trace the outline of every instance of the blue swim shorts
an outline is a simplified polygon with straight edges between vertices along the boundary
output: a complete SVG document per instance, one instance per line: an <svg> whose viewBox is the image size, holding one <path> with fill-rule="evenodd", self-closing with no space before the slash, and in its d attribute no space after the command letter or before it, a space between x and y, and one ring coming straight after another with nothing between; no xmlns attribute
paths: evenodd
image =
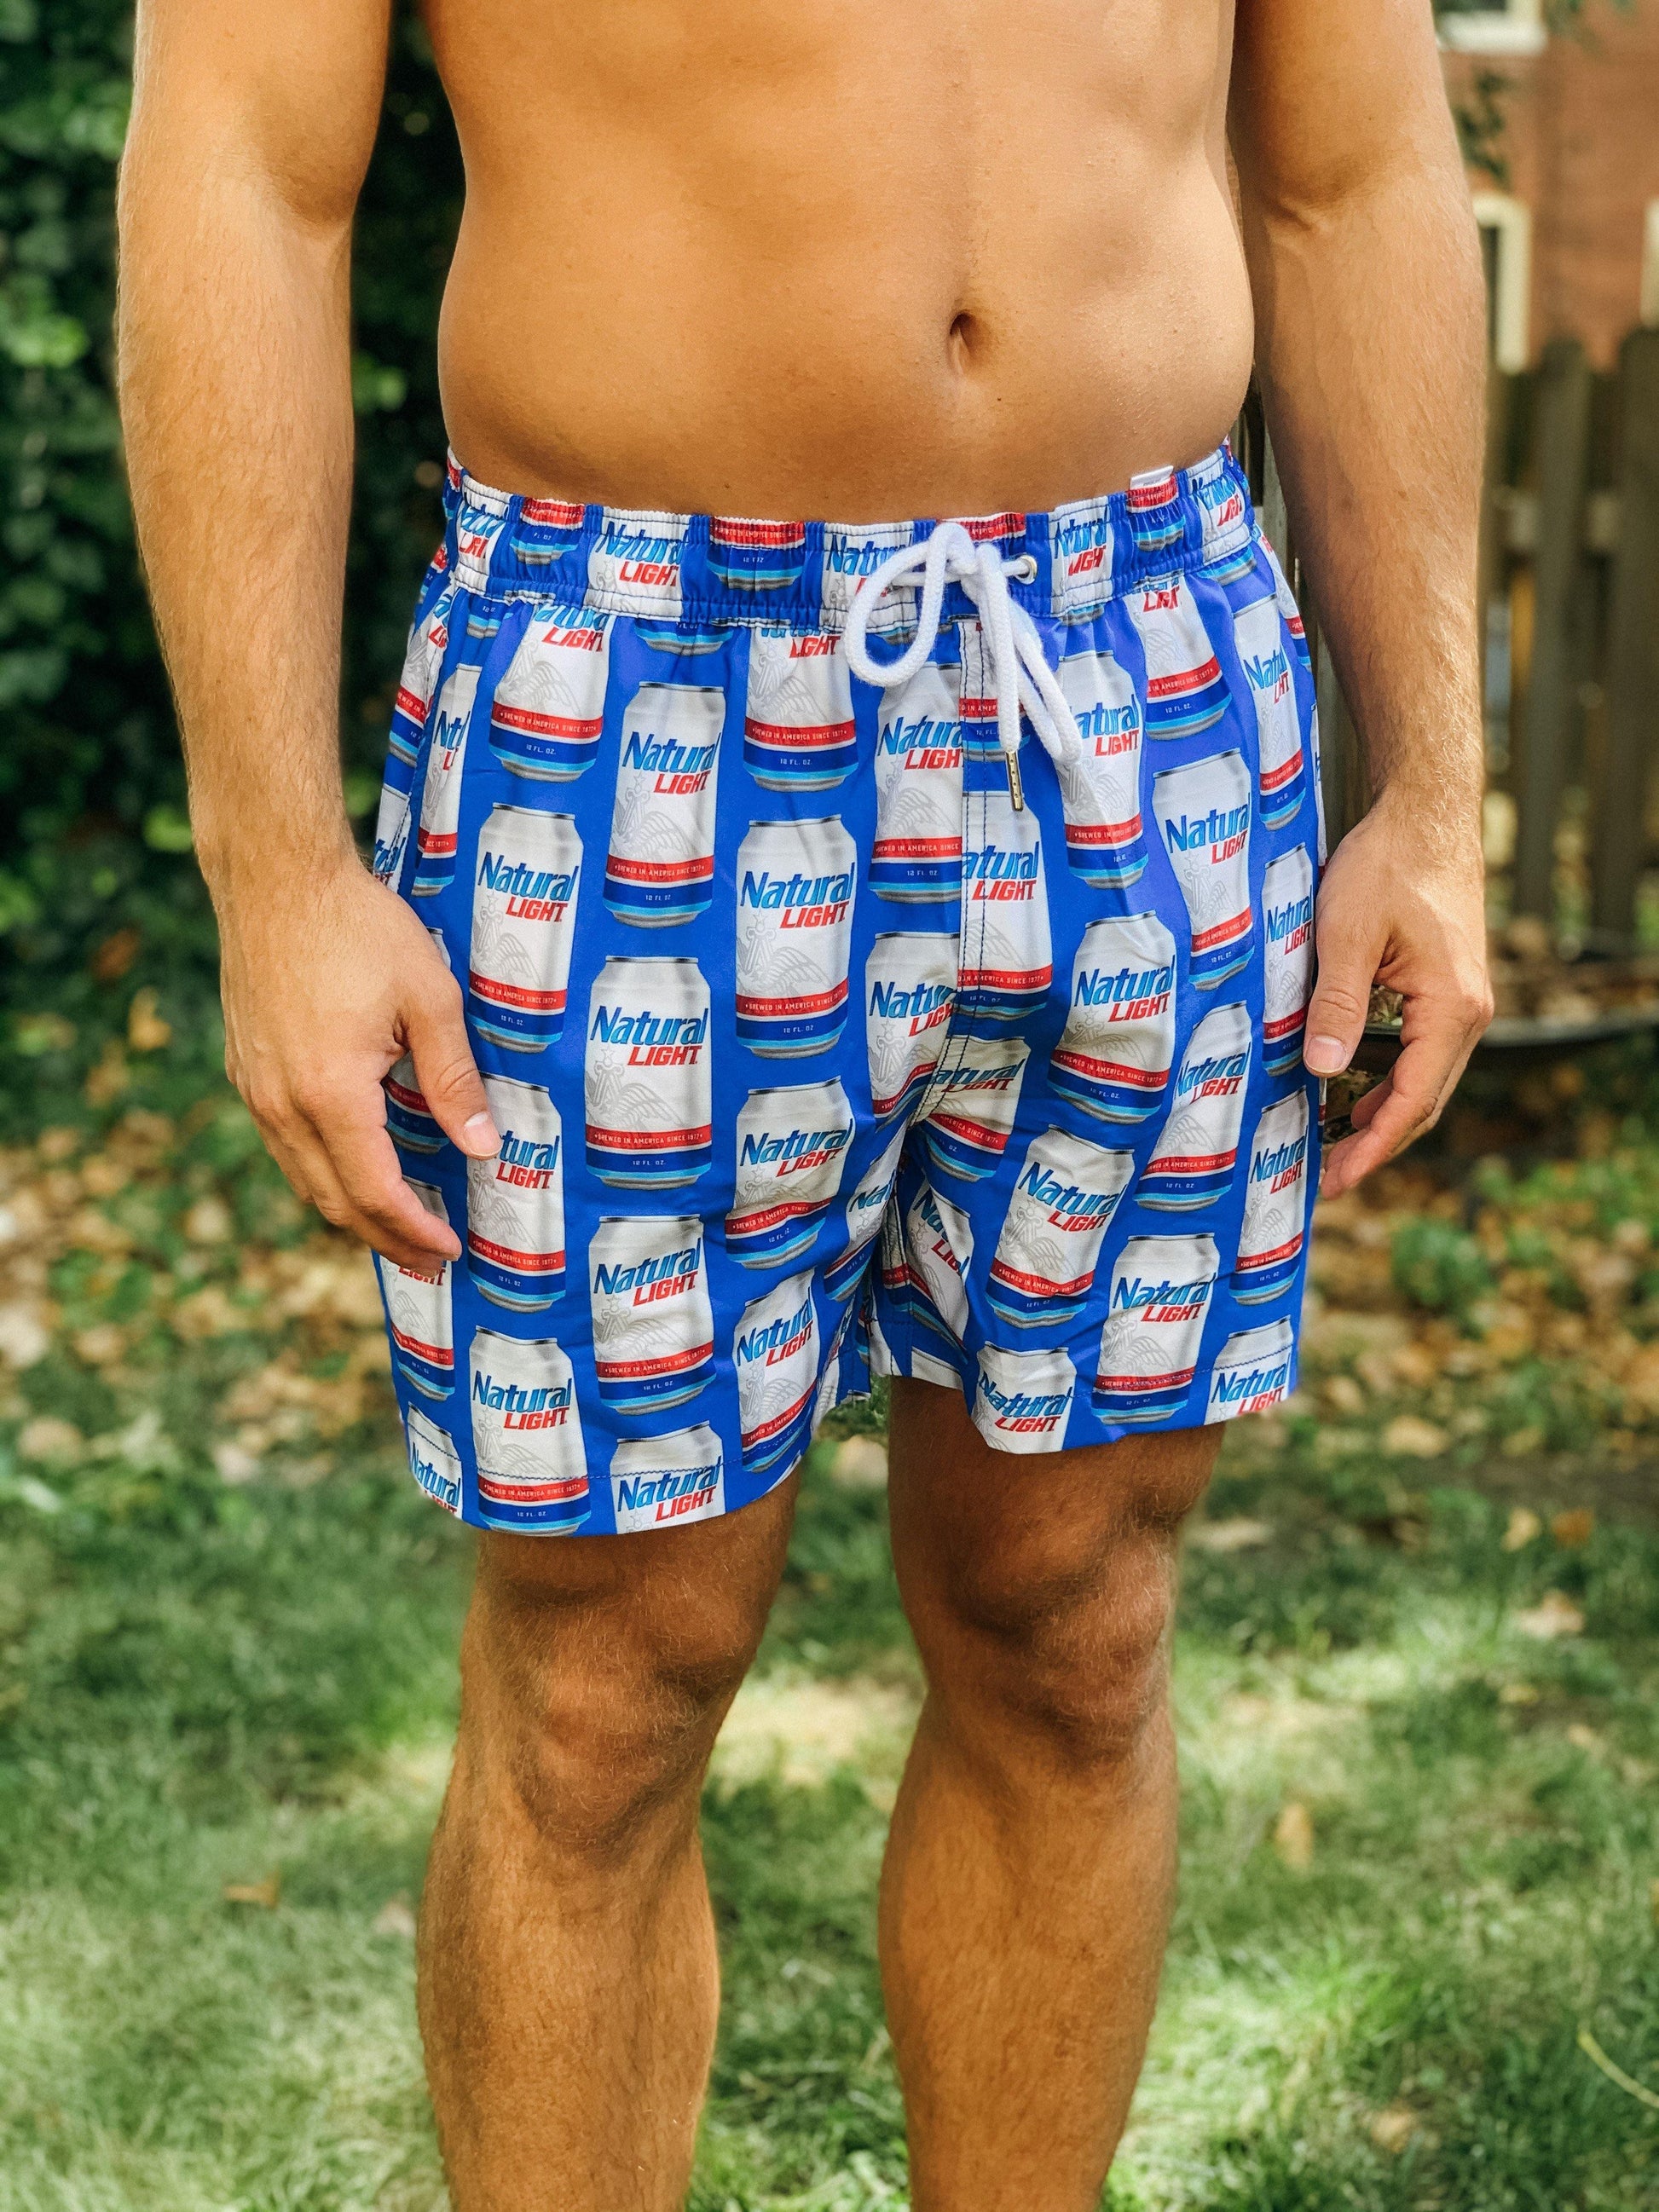
<svg viewBox="0 0 1659 2212"><path fill-rule="evenodd" d="M498 493L450 466L446 536L424 582L394 713L374 866L423 920L457 979L502 1149L470 1163L442 1138L407 1059L386 1079L387 1117L410 1184L463 1239L464 1256L432 1279L380 1263L398 1396L416 1480L466 1522L517 1532L600 1534L660 1528L729 1512L786 1479L826 1412L884 1373L956 1389L991 1447L1033 1454L1230 1419L1293 1388L1309 1203L1316 1177L1318 1089L1300 1060L1322 842L1313 685L1296 607L1228 448L1054 512L853 526L623 510Z"/></svg>

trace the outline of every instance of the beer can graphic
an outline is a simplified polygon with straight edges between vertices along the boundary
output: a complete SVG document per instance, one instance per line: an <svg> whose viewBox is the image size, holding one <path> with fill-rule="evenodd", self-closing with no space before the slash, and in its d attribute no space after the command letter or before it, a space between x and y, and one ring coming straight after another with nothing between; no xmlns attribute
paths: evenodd
<svg viewBox="0 0 1659 2212"><path fill-rule="evenodd" d="M521 498L517 520L509 539L516 558L531 569L546 569L578 544L586 520L585 503L553 498Z"/></svg>
<svg viewBox="0 0 1659 2212"><path fill-rule="evenodd" d="M404 666L394 700L389 743L392 759L412 770L421 744L443 658L449 641L449 620L455 593L454 581L446 581L426 615L411 627Z"/></svg>
<svg viewBox="0 0 1659 2212"><path fill-rule="evenodd" d="M570 1534L579 1528L587 1516L589 1482L572 1364L555 1339L526 1340L481 1328L474 1333L471 1351L471 1411L480 1517L490 1528L536 1534Z"/></svg>
<svg viewBox="0 0 1659 2212"><path fill-rule="evenodd" d="M725 709L724 694L718 687L647 683L640 685L623 718L605 881L605 902L618 918L638 926L669 926L705 912L712 896L718 750Z"/></svg>
<svg viewBox="0 0 1659 2212"><path fill-rule="evenodd" d="M932 1164L964 1180L977 1181L994 1172L1006 1147L1012 1127L1030 1048L1023 1040L969 1036L952 1049L935 1076L924 1103L921 1123Z"/></svg>
<svg viewBox="0 0 1659 2212"><path fill-rule="evenodd" d="M1030 1142L1005 1216L988 1275L988 1303L1000 1319L1021 1329L1066 1323L1081 1311L1093 1285L1102 1241L1133 1171L1133 1153L1126 1150L1107 1150L1051 1126Z"/></svg>
<svg viewBox="0 0 1659 2212"><path fill-rule="evenodd" d="M802 1086L751 1091L738 1117L733 1205L726 1219L726 1249L732 1257L745 1267L770 1267L796 1259L812 1245L839 1188L854 1127L853 1111L838 1079Z"/></svg>
<svg viewBox="0 0 1659 2212"><path fill-rule="evenodd" d="M782 590L799 580L805 565L805 529L804 523L714 515L711 519L707 556L710 571L725 584L761 591Z"/></svg>
<svg viewBox="0 0 1659 2212"><path fill-rule="evenodd" d="M750 775L764 788L793 792L828 788L844 780L856 764L857 746L848 670L836 635L758 627L750 630L743 755Z"/></svg>
<svg viewBox="0 0 1659 2212"><path fill-rule="evenodd" d="M1082 742L1079 751L1055 764L1063 801L1067 860L1073 872L1085 882L1100 888L1127 887L1138 880L1147 865L1140 799L1143 717L1130 678L1109 651L1073 653L1060 662L1059 682L1073 709Z"/></svg>
<svg viewBox="0 0 1659 2212"><path fill-rule="evenodd" d="M502 1141L495 1158L468 1160L466 1243L469 1273L478 1291L492 1303L515 1311L540 1311L563 1293L565 1263L562 1120L547 1091L538 1085L488 1073L483 1079L490 1115Z"/></svg>
<svg viewBox="0 0 1659 2212"><path fill-rule="evenodd" d="M1047 994L1053 975L1048 893L1036 809L1014 810L1006 793L992 793L983 805L984 841L963 849L963 908L958 1009L975 1029L995 1029L1020 1020Z"/></svg>
<svg viewBox="0 0 1659 2212"><path fill-rule="evenodd" d="M501 760L518 775L535 781L572 781L592 763L601 736L614 616L551 602L538 603L495 690L490 709L491 745Z"/></svg>
<svg viewBox="0 0 1659 2212"><path fill-rule="evenodd" d="M1131 534L1137 551L1143 556L1166 552L1182 539L1183 527L1177 478L1172 467L1142 472L1131 479L1125 499Z"/></svg>
<svg viewBox="0 0 1659 2212"><path fill-rule="evenodd" d="M1108 1319L1103 1330L1092 1401L1106 1419L1119 1425L1160 1422L1180 1409L1192 1385L1204 1324L1219 1270L1218 1249L1208 1234L1178 1237L1128 1239L1114 1267Z"/></svg>
<svg viewBox="0 0 1659 2212"><path fill-rule="evenodd" d="M588 557L588 579L591 593L608 607L634 616L678 623L682 615L681 570L686 519L671 514L607 508Z"/></svg>
<svg viewBox="0 0 1659 2212"><path fill-rule="evenodd" d="M869 869L870 887L878 897L901 904L956 900L962 884L963 737L957 702L960 671L929 662L908 682L883 693L876 747L877 823Z"/></svg>
<svg viewBox="0 0 1659 2212"><path fill-rule="evenodd" d="M451 1267L446 1261L430 1274L415 1272L377 1254L375 1259L386 1305L395 1364L408 1382L428 1398L442 1399L453 1394L454 1364ZM434 1186L409 1178L408 1187L428 1212L447 1224L448 1217L441 1192Z"/></svg>
<svg viewBox="0 0 1659 2212"><path fill-rule="evenodd" d="M1306 1090L1300 1088L1264 1109L1257 1122L1251 1151L1242 1227L1231 1285L1236 1297L1245 1303L1263 1303L1292 1287L1303 1253L1307 1206L1310 1119Z"/></svg>
<svg viewBox="0 0 1659 2212"><path fill-rule="evenodd" d="M1212 1363L1205 1420L1206 1425L1266 1409L1283 1401L1288 1393L1294 1340L1290 1321L1282 1317L1265 1326L1233 1334L1224 1341Z"/></svg>
<svg viewBox="0 0 1659 2212"><path fill-rule="evenodd" d="M838 1040L844 1026L848 994L848 974L856 875L856 849L838 817L752 823L738 850L736 958L736 1026L738 1041L763 1057L805 1057L826 1050Z"/></svg>
<svg viewBox="0 0 1659 2212"><path fill-rule="evenodd" d="M1052 611L1057 617L1072 619L1101 611L1110 596L1113 568L1113 533L1109 498L1072 503L1053 512L1049 520L1049 539Z"/></svg>
<svg viewBox="0 0 1659 2212"><path fill-rule="evenodd" d="M1201 526L1200 562L1215 580L1225 580L1246 574L1254 563L1244 489L1229 464L1231 450L1224 447L1187 471L1188 487L1198 503Z"/></svg>
<svg viewBox="0 0 1659 2212"><path fill-rule="evenodd" d="M1299 711L1287 645L1275 599L1266 595L1237 611L1234 617L1235 644L1251 691L1257 726L1261 817L1265 826L1276 827L1291 818L1301 805L1306 785Z"/></svg>
<svg viewBox="0 0 1659 2212"><path fill-rule="evenodd" d="M1168 1086L1175 1041L1175 945L1173 936L1151 910L1120 920L1094 922L1085 930L1074 962L1066 1024L1049 1061L1050 1090L1095 1117L1116 1123L1142 1121L1158 1107Z"/></svg>
<svg viewBox="0 0 1659 2212"><path fill-rule="evenodd" d="M961 1352L969 1322L969 1306L964 1279L972 1255L972 1233L967 1215L923 1180L905 1216L904 1241L908 1306L913 1328L934 1337L938 1349L947 1358Z"/></svg>
<svg viewBox="0 0 1659 2212"><path fill-rule="evenodd" d="M786 1473L809 1442L818 1378L818 1331L810 1272L803 1271L786 1279L744 1306L734 1334L732 1358L737 1375L744 1468L750 1476L775 1468Z"/></svg>
<svg viewBox="0 0 1659 2212"><path fill-rule="evenodd" d="M855 1310L849 1308L842 1311L823 1364L815 1401L812 1424L814 1431L840 1402L842 1396L854 1393L842 1391L842 1369L849 1329L855 1319Z"/></svg>
<svg viewBox="0 0 1659 2212"><path fill-rule="evenodd" d="M410 1406L403 1417L410 1474L422 1490L452 1515L461 1516L463 1468L453 1438L417 1407Z"/></svg>
<svg viewBox="0 0 1659 2212"><path fill-rule="evenodd" d="M510 1051L538 1053L562 1036L582 858L581 842L572 816L504 804L493 808L478 835L468 976L469 1012L478 1033Z"/></svg>
<svg viewBox="0 0 1659 2212"><path fill-rule="evenodd" d="M372 871L378 882L395 884L401 875L410 833L412 809L412 768L389 757L380 796L374 836Z"/></svg>
<svg viewBox="0 0 1659 2212"><path fill-rule="evenodd" d="M623 1413L644 1413L683 1404L705 1387L714 1375L714 1324L707 1281L703 1228L696 1217L602 1218L587 1249L595 1369L601 1401Z"/></svg>
<svg viewBox="0 0 1659 2212"><path fill-rule="evenodd" d="M861 1178L847 1203L845 1216L846 1243L840 1255L823 1268L820 1279L824 1291L839 1303L848 1298L863 1279L869 1246L879 1231L896 1181L900 1158L908 1129L901 1123Z"/></svg>
<svg viewBox="0 0 1659 2212"><path fill-rule="evenodd" d="M1248 878L1251 815L1250 775L1241 752L1231 749L1179 768L1161 771L1154 777L1152 810L1188 911L1191 926L1191 979L1200 990L1212 988L1247 964L1254 928Z"/></svg>
<svg viewBox="0 0 1659 2212"><path fill-rule="evenodd" d="M1263 1024L1264 1063L1269 1073L1280 1073L1300 1062L1311 982L1314 927L1313 867L1306 846L1298 845L1268 864L1264 875L1262 905L1264 941Z"/></svg>
<svg viewBox="0 0 1659 2212"><path fill-rule="evenodd" d="M964 789L978 793L1008 787L1008 772L1000 738L994 666L982 624L966 620L957 626L960 661L957 677L957 708L963 762Z"/></svg>
<svg viewBox="0 0 1659 2212"><path fill-rule="evenodd" d="M1212 1010L1194 1030L1177 1073L1170 1110L1142 1173L1136 1196L1142 1206L1162 1210L1194 1210L1211 1204L1228 1189L1235 1173L1251 1051L1251 1021L1245 1004L1235 1003Z"/></svg>
<svg viewBox="0 0 1659 2212"><path fill-rule="evenodd" d="M447 1139L421 1091L412 1056L407 1053L397 1061L383 1080L387 1129L400 1148L429 1156L441 1150Z"/></svg>
<svg viewBox="0 0 1659 2212"><path fill-rule="evenodd" d="M866 965L866 1047L873 1112L878 1119L910 1111L933 1078L942 1054L955 1000L958 940L956 935L893 933L877 936Z"/></svg>
<svg viewBox="0 0 1659 2212"><path fill-rule="evenodd" d="M1220 664L1188 583L1171 575L1129 590L1124 603L1142 644L1146 664L1146 728L1150 739L1189 738L1213 726L1226 711L1227 694Z"/></svg>
<svg viewBox="0 0 1659 2212"><path fill-rule="evenodd" d="M860 527L826 523L823 532L821 626L824 631L842 631L854 597L862 582L896 550L913 542L914 525L904 521ZM913 582L889 588L875 608L868 625L871 635L887 636L914 626L919 594Z"/></svg>
<svg viewBox="0 0 1659 2212"><path fill-rule="evenodd" d="M709 988L696 960L686 958L631 958L611 956L592 987L585 1065L586 1166L601 1181L619 1188L666 1188L690 1183L707 1170L712 1156Z"/></svg>
<svg viewBox="0 0 1659 2212"><path fill-rule="evenodd" d="M611 1458L610 1474L615 1526L619 1534L672 1527L719 1516L725 1511L723 1446L717 1433L708 1424L699 1423L659 1437L620 1441Z"/></svg>
<svg viewBox="0 0 1659 2212"><path fill-rule="evenodd" d="M1312 673L1311 655L1307 641L1305 626L1297 601L1273 549L1264 535L1260 540L1273 580L1275 603L1291 638L1292 648L1306 672Z"/></svg>
<svg viewBox="0 0 1659 2212"><path fill-rule="evenodd" d="M993 1448L1011 1453L1029 1454L1059 1450L1063 1448L1075 1389L1075 1369L1064 1350L1013 1351L988 1344L980 1352L971 1413L975 1428Z"/></svg>
<svg viewBox="0 0 1659 2212"><path fill-rule="evenodd" d="M433 896L453 881L455 864L463 768L469 726L480 672L477 663L466 663L454 668L441 686L434 708L416 840L417 862L411 891L415 896Z"/></svg>

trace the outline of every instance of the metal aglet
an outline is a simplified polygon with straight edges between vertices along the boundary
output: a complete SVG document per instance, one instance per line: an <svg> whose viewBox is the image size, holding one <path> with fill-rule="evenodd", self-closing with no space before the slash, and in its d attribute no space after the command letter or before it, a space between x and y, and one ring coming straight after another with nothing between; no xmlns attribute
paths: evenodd
<svg viewBox="0 0 1659 2212"><path fill-rule="evenodd" d="M1022 779L1017 753L1005 753L1009 788L1013 811L1017 813L1024 811Z"/></svg>

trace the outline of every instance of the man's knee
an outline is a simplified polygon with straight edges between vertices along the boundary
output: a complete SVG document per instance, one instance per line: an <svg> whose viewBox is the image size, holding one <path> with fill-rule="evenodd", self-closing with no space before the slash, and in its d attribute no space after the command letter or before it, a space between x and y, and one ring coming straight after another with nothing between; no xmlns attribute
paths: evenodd
<svg viewBox="0 0 1659 2212"><path fill-rule="evenodd" d="M486 1540L464 1648L462 1752L489 1788L507 1794L542 1844L567 1856L604 1863L625 1856L664 1826L689 1820L719 1724L755 1653L781 1568L788 1520L762 1504L747 1510L764 1517L730 1542L686 1544L699 1530L676 1531L647 1556L656 1538L596 1539L580 1549L524 1539Z"/></svg>

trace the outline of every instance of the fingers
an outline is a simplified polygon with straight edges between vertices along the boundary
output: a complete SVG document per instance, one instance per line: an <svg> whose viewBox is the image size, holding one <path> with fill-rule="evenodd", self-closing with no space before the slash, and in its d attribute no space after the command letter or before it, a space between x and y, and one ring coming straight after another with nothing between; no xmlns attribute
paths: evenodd
<svg viewBox="0 0 1659 2212"><path fill-rule="evenodd" d="M1328 1156L1321 1179L1321 1194L1328 1198L1340 1195L1403 1149L1438 1119L1480 1034L1479 1027L1447 1006L1426 1008L1418 1000L1408 1019L1413 1030L1390 1073L1357 1102L1352 1110L1353 1133L1341 1140Z"/></svg>
<svg viewBox="0 0 1659 2212"><path fill-rule="evenodd" d="M1310 1072L1326 1077L1339 1073L1349 1065L1363 1034L1384 940L1382 935L1368 923L1354 924L1345 915L1340 921L1323 908L1316 918L1317 965L1316 985L1308 1009L1304 1058Z"/></svg>
<svg viewBox="0 0 1659 2212"><path fill-rule="evenodd" d="M451 976L443 972L404 1015L404 1026L422 1096L439 1125L463 1152L472 1158L490 1158L499 1151L501 1140L490 1116L486 1094L466 1036L460 991Z"/></svg>
<svg viewBox="0 0 1659 2212"><path fill-rule="evenodd" d="M248 1100L264 1141L298 1197L316 1207L329 1222L353 1234L397 1264L428 1275L461 1250L457 1234L425 1206L405 1179L384 1122L379 1086L371 1082L360 1085L361 1099L343 1080L337 1090L325 1095L313 1091L302 1103L292 1098Z"/></svg>

